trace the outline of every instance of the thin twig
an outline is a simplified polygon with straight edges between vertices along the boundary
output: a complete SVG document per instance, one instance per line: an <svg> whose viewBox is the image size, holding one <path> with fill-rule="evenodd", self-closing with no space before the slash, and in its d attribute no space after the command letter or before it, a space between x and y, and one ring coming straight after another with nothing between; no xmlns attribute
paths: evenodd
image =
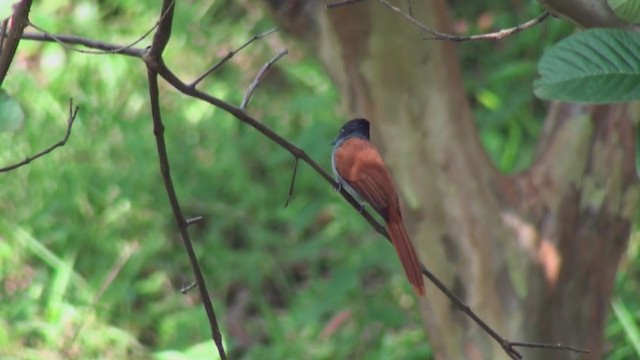
<svg viewBox="0 0 640 360"><path fill-rule="evenodd" d="M560 343L556 344L533 343L529 342L510 342L511 346L520 347L532 348L547 349L560 350L586 354L590 353L590 351L585 349L581 349L569 346L564 345Z"/></svg>
<svg viewBox="0 0 640 360"><path fill-rule="evenodd" d="M524 30L536 25L546 19L550 15L546 11L535 18L527 22L511 28L489 33L475 35L463 36L454 35L437 31L425 25L410 14L405 13L399 8L384 0L375 0L379 3L402 16L414 25L434 36L425 39L432 40L446 40L459 42L477 40L494 40L501 39L505 37Z"/></svg>
<svg viewBox="0 0 640 360"><path fill-rule="evenodd" d="M297 172L299 162L299 158L296 157L295 159L293 171L289 189L287 198L284 207L286 209L292 196L294 190L294 186Z"/></svg>
<svg viewBox="0 0 640 360"><path fill-rule="evenodd" d="M458 42L481 40L499 40L503 38L514 34L530 28L544 21L548 17L550 16L550 12L545 11L536 17L526 22L511 28L504 29L489 33L474 35L464 35L460 36L450 35L453 37L448 39L436 37L426 38L424 40L450 40Z"/></svg>
<svg viewBox="0 0 640 360"><path fill-rule="evenodd" d="M183 294L185 294L195 287L197 284L198 283L194 282L189 283L189 284L185 282L182 287L180 291Z"/></svg>
<svg viewBox="0 0 640 360"><path fill-rule="evenodd" d="M193 218L191 218L186 220L187 224L188 225L190 226L195 224L203 220L203 217L201 216L197 216Z"/></svg>
<svg viewBox="0 0 640 360"><path fill-rule="evenodd" d="M191 83L188 86L195 87L204 79L209 75L214 72L232 58L238 53L255 41L265 37L279 30L277 27L269 30L260 34L254 36L237 49L228 52L226 56L222 58L222 59L203 74Z"/></svg>
<svg viewBox="0 0 640 360"><path fill-rule="evenodd" d="M458 42L484 40L498 40L524 30L532 27L544 21L550 14L546 11L535 18L517 26L511 28L500 30L495 32L473 35L455 35L442 32L433 29L427 26L418 20L413 15L411 0L408 0L408 13L385 0L376 0L378 3L399 14L411 23L419 28L423 31L432 35L424 40L445 40ZM359 2L364 0L347 0L325 5L328 9L348 5Z"/></svg>
<svg viewBox="0 0 640 360"><path fill-rule="evenodd" d="M357 3L364 1L365 0L343 0L341 1L335 2L327 4L326 7L328 9L338 8L339 7L352 4Z"/></svg>
<svg viewBox="0 0 640 360"><path fill-rule="evenodd" d="M268 70L279 60L283 57L289 53L287 48L281 50L278 54L264 65L258 73L250 86L244 96L240 108L245 110L255 90L260 84L262 79Z"/></svg>
<svg viewBox="0 0 640 360"><path fill-rule="evenodd" d="M26 32L22 34L22 39L43 42L56 42L62 45L64 44L71 45L81 45L93 49L99 49L109 53L115 53L139 58L143 56L146 50L142 48L130 47L123 46L86 38L84 37L72 35L50 34L44 33L42 34L30 32Z"/></svg>
<svg viewBox="0 0 640 360"><path fill-rule="evenodd" d="M73 101L74 100L70 99L69 106L69 117L67 123L67 127L64 135L62 139L49 147L32 156L27 157L23 160L15 164L6 167L0 168L0 173L4 172L8 172L16 169L20 167L24 166L41 157L49 153L55 149L61 147L65 145L70 136L72 127L78 113L79 107L73 108Z"/></svg>

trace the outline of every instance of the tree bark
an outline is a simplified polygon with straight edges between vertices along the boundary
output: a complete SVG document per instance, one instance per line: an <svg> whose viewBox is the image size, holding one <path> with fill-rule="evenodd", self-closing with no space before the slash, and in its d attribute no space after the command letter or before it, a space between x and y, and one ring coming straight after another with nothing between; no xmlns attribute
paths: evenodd
<svg viewBox="0 0 640 360"><path fill-rule="evenodd" d="M404 203L405 220L423 263L480 315L494 329L511 340L558 343L590 349L592 353L579 359L599 359L602 354L603 331L618 262L628 242L632 216L637 209L639 195L634 156L635 127L627 105L603 106L552 104L533 166L523 173L507 176L498 172L482 148L465 94L455 44L442 41L423 41L425 35L397 14L371 0L326 11L321 1L269 0L280 22L292 33L306 40L315 50L340 89L349 115L371 119L373 140L384 154ZM503 349L432 287L427 287L427 297L420 302L421 314L437 359L506 359ZM413 1L413 14L428 26L443 32L451 32L444 1ZM566 352L522 349L525 359L567 359L579 357Z"/></svg>

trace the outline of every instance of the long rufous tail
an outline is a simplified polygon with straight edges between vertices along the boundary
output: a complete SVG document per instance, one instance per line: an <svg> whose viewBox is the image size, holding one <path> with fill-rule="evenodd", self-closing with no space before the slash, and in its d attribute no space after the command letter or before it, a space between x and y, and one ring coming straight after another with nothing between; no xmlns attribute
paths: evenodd
<svg viewBox="0 0 640 360"><path fill-rule="evenodd" d="M425 292L424 281L420 267L420 263L413 246L404 226L400 213L391 213L387 222L387 229L405 271L407 277L416 292L420 296L424 296Z"/></svg>

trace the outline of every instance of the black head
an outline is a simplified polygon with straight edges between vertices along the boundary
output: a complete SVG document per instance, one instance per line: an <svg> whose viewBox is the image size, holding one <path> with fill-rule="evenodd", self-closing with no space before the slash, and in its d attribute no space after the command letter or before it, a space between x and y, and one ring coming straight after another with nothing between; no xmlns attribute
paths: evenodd
<svg viewBox="0 0 640 360"><path fill-rule="evenodd" d="M334 142L336 143L351 137L356 137L364 139L369 140L369 121L363 118L358 118L349 121L341 128L339 133Z"/></svg>

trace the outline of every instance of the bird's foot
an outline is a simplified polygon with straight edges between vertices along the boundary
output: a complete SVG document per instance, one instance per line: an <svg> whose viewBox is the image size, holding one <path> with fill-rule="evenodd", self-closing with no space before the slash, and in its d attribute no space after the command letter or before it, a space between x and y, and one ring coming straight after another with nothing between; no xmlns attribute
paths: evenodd
<svg viewBox="0 0 640 360"><path fill-rule="evenodd" d="M341 192L342 188L342 184L338 181L337 180L337 185L334 187L337 192Z"/></svg>

